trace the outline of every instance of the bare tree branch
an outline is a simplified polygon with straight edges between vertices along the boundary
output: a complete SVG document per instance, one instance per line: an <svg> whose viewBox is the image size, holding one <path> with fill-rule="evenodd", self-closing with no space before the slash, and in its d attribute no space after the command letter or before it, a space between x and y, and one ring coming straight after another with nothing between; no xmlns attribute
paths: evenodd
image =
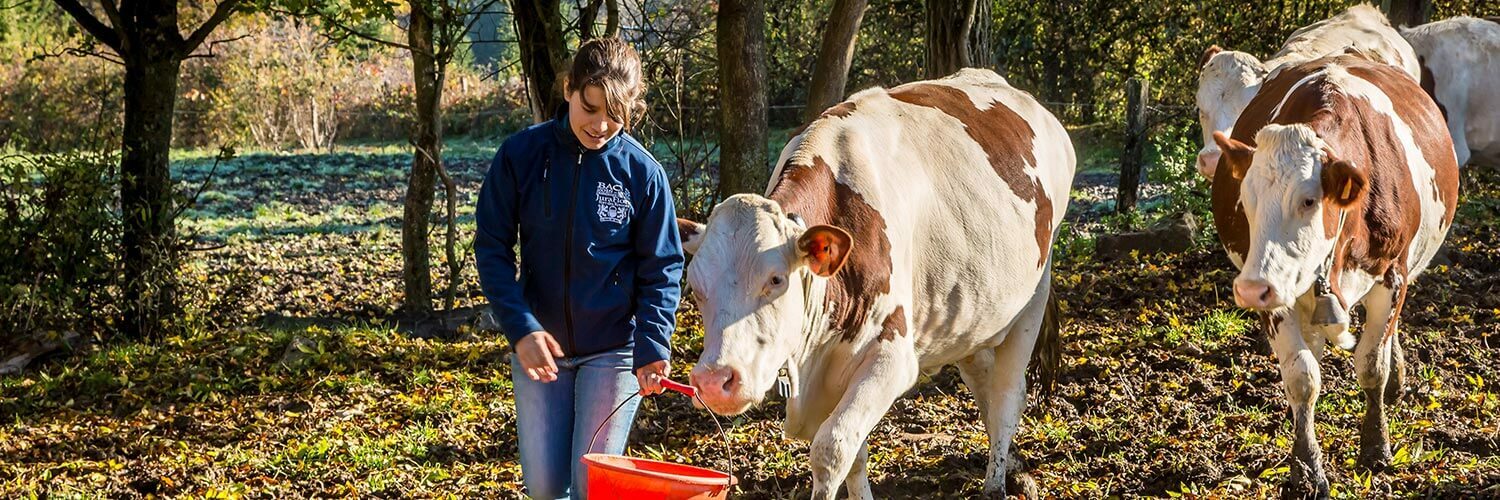
<svg viewBox="0 0 1500 500"><path fill-rule="evenodd" d="M467 33L471 31L474 24L481 18L480 14L491 13L486 10L498 2L497 0L487 0L486 2L471 10L465 14L472 18L464 25L463 33ZM510 14L504 11L500 12L506 15Z"/></svg>
<svg viewBox="0 0 1500 500"><path fill-rule="evenodd" d="M115 4L115 0L99 0L107 17L118 33L123 33L132 28L120 15L120 9ZM122 37L122 48L129 49L129 37Z"/></svg>
<svg viewBox="0 0 1500 500"><path fill-rule="evenodd" d="M76 0L53 0L56 4L71 16L88 32L102 43L114 50L118 54L124 55L122 43L122 35L117 26L109 26L105 24L96 17L85 7Z"/></svg>
<svg viewBox="0 0 1500 500"><path fill-rule="evenodd" d="M241 0L222 0L218 5L212 15L187 38L179 50L180 57L187 58L207 39L208 35L234 13ZM103 0L107 3L113 0Z"/></svg>
<svg viewBox="0 0 1500 500"><path fill-rule="evenodd" d="M343 34L339 35L323 33L329 40L337 42L345 40L351 37L402 50L414 50L409 45L402 43L384 39L365 33L346 24L331 16L318 15L317 18ZM308 15L305 13L276 8L270 8L266 11L276 14L285 16L302 17ZM397 25L401 30L406 29Z"/></svg>
<svg viewBox="0 0 1500 500"><path fill-rule="evenodd" d="M235 37L226 39L210 41L207 44L207 51L202 53L191 54L185 57L185 59L198 58L208 58L215 57L214 48L219 44L223 44L232 42L251 37L251 34L246 34Z"/></svg>
<svg viewBox="0 0 1500 500"><path fill-rule="evenodd" d="M43 51L32 56L29 60L34 62L66 55L81 57L97 57L111 63L124 66L124 61L118 55L99 52L93 50L87 47L61 47L51 52Z"/></svg>

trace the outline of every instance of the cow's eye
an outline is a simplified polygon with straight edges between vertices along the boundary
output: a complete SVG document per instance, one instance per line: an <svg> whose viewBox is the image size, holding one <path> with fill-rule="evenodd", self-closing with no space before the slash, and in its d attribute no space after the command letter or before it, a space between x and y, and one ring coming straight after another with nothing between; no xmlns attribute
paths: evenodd
<svg viewBox="0 0 1500 500"><path fill-rule="evenodd" d="M770 278L769 284L773 287L778 287L784 284L785 280L780 276L774 276Z"/></svg>
<svg viewBox="0 0 1500 500"><path fill-rule="evenodd" d="M1312 198L1307 198L1302 201L1302 207L1305 209L1312 208L1316 204L1316 200Z"/></svg>

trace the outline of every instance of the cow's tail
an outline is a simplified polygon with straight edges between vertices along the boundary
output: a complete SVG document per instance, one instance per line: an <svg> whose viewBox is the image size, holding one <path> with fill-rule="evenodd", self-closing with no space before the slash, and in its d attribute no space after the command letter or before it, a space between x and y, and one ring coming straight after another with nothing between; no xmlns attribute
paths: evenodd
<svg viewBox="0 0 1500 500"><path fill-rule="evenodd" d="M1042 324L1036 342L1028 371L1028 385L1038 390L1042 401L1048 400L1052 394L1061 365L1062 337L1063 318L1057 298L1055 283L1049 290Z"/></svg>

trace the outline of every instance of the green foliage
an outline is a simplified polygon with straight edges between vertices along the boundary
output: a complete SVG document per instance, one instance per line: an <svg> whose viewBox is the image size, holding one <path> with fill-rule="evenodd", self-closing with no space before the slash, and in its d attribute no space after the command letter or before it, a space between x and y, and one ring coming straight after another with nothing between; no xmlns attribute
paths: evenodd
<svg viewBox="0 0 1500 500"><path fill-rule="evenodd" d="M1204 350L1217 350L1226 342L1252 331L1254 323L1241 309L1215 309L1190 322L1174 314L1165 316L1165 324L1140 326L1136 334L1168 347L1176 347L1188 344L1193 344Z"/></svg>
<svg viewBox="0 0 1500 500"><path fill-rule="evenodd" d="M1082 0L1065 2L993 2L990 24L980 24L975 29L990 29L1000 71L1013 83L1045 100L1081 103L1061 113L1066 122L1121 121L1124 113L1124 82L1133 76L1151 81L1153 100L1173 105L1192 105L1197 78L1199 54L1211 45L1248 52L1264 59L1274 53L1294 30L1321 20L1361 2L1357 0L1314 0L1249 4L1234 2L1183 2L1175 0L1140 0L1125 2L1106 0ZM1493 2L1458 0L1449 2L1435 2L1433 20L1459 15L1496 15L1500 10Z"/></svg>
<svg viewBox="0 0 1500 500"><path fill-rule="evenodd" d="M772 106L769 126L790 128L801 125L801 116L821 40L833 0L767 2L767 85L768 101ZM846 88L846 95L873 86L893 86L922 77L925 50L922 40L925 20L921 0L897 0L884 2L871 2L862 20Z"/></svg>
<svg viewBox="0 0 1500 500"><path fill-rule="evenodd" d="M0 148L45 153L84 149L97 149L105 145L117 145L122 123L121 68L97 58L69 55L66 48L89 48L76 25L51 2L0 2L0 7L6 7L0 14Z"/></svg>
<svg viewBox="0 0 1500 500"><path fill-rule="evenodd" d="M0 267L0 334L16 334L58 330L97 331L103 328L114 311L116 278L118 271L119 220L114 188L116 157L98 153L67 153L41 156L8 156L0 159L0 261L6 264Z"/></svg>

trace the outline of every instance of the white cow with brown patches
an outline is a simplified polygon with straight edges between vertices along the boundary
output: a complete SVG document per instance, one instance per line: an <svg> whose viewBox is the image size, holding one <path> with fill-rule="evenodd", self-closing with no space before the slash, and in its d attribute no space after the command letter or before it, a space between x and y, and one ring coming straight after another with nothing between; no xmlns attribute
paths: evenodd
<svg viewBox="0 0 1500 500"><path fill-rule="evenodd" d="M1421 83L1424 90L1436 100L1446 119L1460 167L1470 162L1500 168L1500 18L1476 18L1461 16L1400 30L1416 52L1421 66Z"/></svg>
<svg viewBox="0 0 1500 500"><path fill-rule="evenodd" d="M1283 68L1320 57L1352 50L1363 53L1369 58L1403 69L1415 79L1420 77L1418 59L1412 48L1390 24L1378 9L1367 3L1352 7L1333 17L1299 29L1289 37L1278 52L1264 63L1249 53L1225 50L1215 45L1206 50L1199 62L1200 71L1199 86L1195 96L1204 145L1197 156L1197 169L1212 181L1221 150L1212 137L1214 132L1230 134L1235 121L1258 90L1262 82Z"/></svg>
<svg viewBox="0 0 1500 500"><path fill-rule="evenodd" d="M792 383L785 425L787 435L812 441L813 498L832 498L846 480L851 498L872 497L865 471L866 438L897 397L914 385L920 374L956 364L982 412L991 444L984 489L991 493L1003 491L1006 459L1026 398L1025 370L1036 346L1056 343L1056 321L1047 321L1051 288L1050 247L1065 212L1076 159L1063 126L1031 97L990 71L969 69L939 80L862 91L830 110L786 146L765 196L735 195L714 208L706 224L683 221L684 247L693 257L686 274L705 325L704 352L690 377L713 412L737 414L760 402L785 367Z"/></svg>
<svg viewBox="0 0 1500 500"><path fill-rule="evenodd" d="M1388 466L1391 458L1384 407L1401 398L1404 366L1397 326L1410 283L1427 267L1451 226L1457 201L1458 173L1451 141L1436 105L1409 76L1391 66L1350 54L1296 64L1268 80L1235 124L1233 135L1213 134L1224 153L1213 186L1214 219L1223 245L1240 272L1233 285L1235 304L1263 313L1290 405L1294 438L1288 496L1328 496L1329 490L1314 429L1314 410L1321 388L1320 359L1328 340L1354 350L1354 368L1366 401L1358 464L1376 472ZM1314 285L1321 276L1330 284L1329 311L1346 310L1361 302L1365 309L1365 328L1356 341L1344 324L1314 322L1319 293Z"/></svg>

